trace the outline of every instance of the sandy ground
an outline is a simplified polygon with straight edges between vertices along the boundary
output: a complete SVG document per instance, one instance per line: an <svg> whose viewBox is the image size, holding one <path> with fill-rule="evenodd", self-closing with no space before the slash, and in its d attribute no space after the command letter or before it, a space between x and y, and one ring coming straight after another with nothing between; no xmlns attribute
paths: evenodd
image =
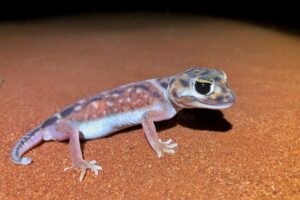
<svg viewBox="0 0 300 200"><path fill-rule="evenodd" d="M164 15L125 15L123 16L93 16L42 20L0 24L0 76L5 80L0 89L0 148L0 199L210 199L300 199L300 106L300 38L296 35L248 23L218 19ZM187 69L193 66L208 66L222 69L227 73L230 85L237 95L237 100L234 106L224 111L196 110L185 110L172 120L158 124L162 139L173 138L179 145L175 154L158 159L147 143L140 126L106 138L84 142L84 155L87 160L95 159L101 164L104 170L96 177L89 171L83 182L78 182L79 170L63 171L70 163L67 143L45 142L26 154L34 159L30 166L18 166L11 163L9 156L12 147L25 132L31 130L49 116L63 107L80 99L129 82L156 77L168 76Z"/></svg>

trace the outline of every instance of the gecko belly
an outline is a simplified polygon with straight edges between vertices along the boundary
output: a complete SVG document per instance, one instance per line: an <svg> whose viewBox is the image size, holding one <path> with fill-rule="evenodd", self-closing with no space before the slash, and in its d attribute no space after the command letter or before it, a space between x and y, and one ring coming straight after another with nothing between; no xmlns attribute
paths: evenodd
<svg viewBox="0 0 300 200"><path fill-rule="evenodd" d="M79 123L79 129L83 135L83 139L93 139L106 136L117 131L127 127L133 126L141 123L142 114L143 115L149 109L141 109L128 113L122 113L116 114L95 120L90 121L82 122Z"/></svg>

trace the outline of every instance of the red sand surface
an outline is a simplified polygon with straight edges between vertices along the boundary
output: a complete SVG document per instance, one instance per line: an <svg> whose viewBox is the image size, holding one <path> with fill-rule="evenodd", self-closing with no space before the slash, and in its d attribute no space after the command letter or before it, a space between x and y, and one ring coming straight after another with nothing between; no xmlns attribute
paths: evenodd
<svg viewBox="0 0 300 200"><path fill-rule="evenodd" d="M300 40L298 36L277 30L241 22L207 18L164 15L93 16L0 24L0 76L5 80L0 89L0 148L0 199L272 199L300 199L300 66ZM62 172L70 163L67 143L45 142L26 154L34 159L30 166L18 166L11 163L9 156L12 147L25 132L31 130L49 116L63 107L77 100L125 83L151 78L171 75L196 65L217 67L227 72L232 89L237 93L237 101L233 107L224 111L186 110L169 122L159 123L160 131L162 139L173 138L179 145L175 154L158 159L147 143L141 128L130 129L106 138L83 142L84 155L87 160L95 159L101 164L104 170L96 177L89 171L83 182L79 183L79 169Z"/></svg>

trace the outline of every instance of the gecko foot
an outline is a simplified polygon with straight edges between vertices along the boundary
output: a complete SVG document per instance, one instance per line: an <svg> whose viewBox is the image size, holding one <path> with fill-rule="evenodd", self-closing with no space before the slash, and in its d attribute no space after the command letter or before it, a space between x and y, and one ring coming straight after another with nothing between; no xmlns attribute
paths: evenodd
<svg viewBox="0 0 300 200"><path fill-rule="evenodd" d="M172 139L170 139L166 141L162 142L160 138L158 141L158 150L156 150L157 154L159 158L163 156L163 152L164 153L174 154L175 152L174 148L178 146L177 143L172 143Z"/></svg>
<svg viewBox="0 0 300 200"><path fill-rule="evenodd" d="M98 173L98 170L102 170L102 167L96 164L98 163L94 160L90 161L90 162L83 160L80 161L76 163L73 163L71 167L67 167L63 170L66 171L73 168L78 167L82 168L81 169L81 173L79 178L80 182L82 181L86 173L87 168L88 169L91 169L97 177Z"/></svg>

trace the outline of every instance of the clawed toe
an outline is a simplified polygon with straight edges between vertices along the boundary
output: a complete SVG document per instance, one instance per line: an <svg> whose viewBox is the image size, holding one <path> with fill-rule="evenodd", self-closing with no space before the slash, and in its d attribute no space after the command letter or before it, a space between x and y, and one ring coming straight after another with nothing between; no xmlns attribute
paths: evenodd
<svg viewBox="0 0 300 200"><path fill-rule="evenodd" d="M159 148L160 149L156 150L158 157L162 157L164 152L165 153L174 154L175 152L174 148L178 146L177 143L171 143L173 142L172 139L166 140L168 141L163 141L160 139L158 140L159 144L158 145Z"/></svg>
<svg viewBox="0 0 300 200"><path fill-rule="evenodd" d="M71 167L67 167L63 170L66 171L73 168L78 167L80 167L81 171L80 175L79 180L82 181L85 175L87 170L90 169L93 171L96 176L99 174L99 170L102 170L102 167L96 164L98 163L94 160L93 160L89 162L88 162L84 160L81 161L77 163L73 163Z"/></svg>
<svg viewBox="0 0 300 200"><path fill-rule="evenodd" d="M102 167L96 164L98 163L94 160L93 160L88 163L92 166L88 167L93 171L96 176L98 175L99 171L97 170L102 170Z"/></svg>
<svg viewBox="0 0 300 200"><path fill-rule="evenodd" d="M172 143L174 144L170 144L169 143L168 148L172 148L170 149L177 147L179 145L176 143Z"/></svg>

